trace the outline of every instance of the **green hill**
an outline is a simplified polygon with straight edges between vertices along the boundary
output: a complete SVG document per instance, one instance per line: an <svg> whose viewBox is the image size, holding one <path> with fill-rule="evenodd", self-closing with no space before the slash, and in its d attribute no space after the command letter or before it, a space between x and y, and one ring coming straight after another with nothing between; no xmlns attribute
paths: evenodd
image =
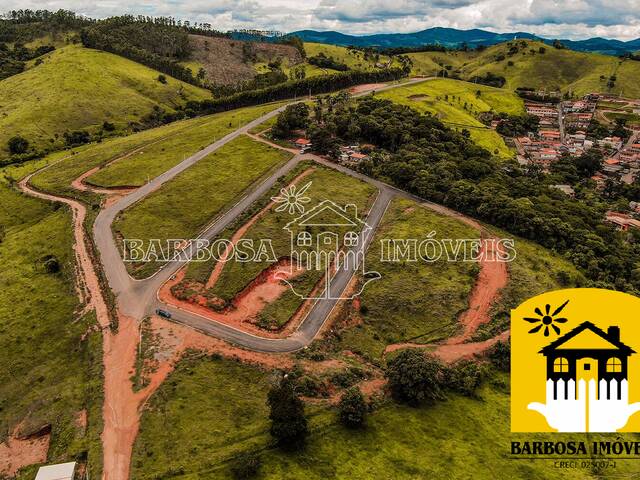
<svg viewBox="0 0 640 480"><path fill-rule="evenodd" d="M640 85L637 81L640 75L640 62L629 60L622 60L616 57L591 53L578 52L567 49L559 49L534 41L519 40L496 45L481 51L457 52L425 52L408 54L414 63L413 74L420 75L434 75L444 67L448 70L449 75L457 75L464 79L473 81L477 77L482 77L489 72L504 77L506 81L505 88L514 89L521 87L543 88L582 95L594 91L616 93L622 92L629 96L640 96ZM608 84L611 76L616 76L612 88Z"/></svg>
<svg viewBox="0 0 640 480"><path fill-rule="evenodd" d="M168 77L166 84L158 81L159 72L113 54L70 45L41 57L42 63L36 66L34 61L28 70L0 82L0 162L8 157L7 140L15 135L23 136L37 149L55 149L64 146L63 134L68 131L85 129L92 133L99 132L105 121L115 124L116 132L123 130L149 113L157 106L169 111L191 99L205 99L211 94L207 91Z"/></svg>
<svg viewBox="0 0 640 480"><path fill-rule="evenodd" d="M465 128L469 131L473 140L481 146L503 157L513 157L513 152L508 148L499 134L479 121L477 117L480 113L491 111L516 115L524 113L523 101L513 93L503 89L489 87L451 79L436 79L393 89L379 94L379 96L410 107L423 112L430 112L438 117L450 127L459 130Z"/></svg>

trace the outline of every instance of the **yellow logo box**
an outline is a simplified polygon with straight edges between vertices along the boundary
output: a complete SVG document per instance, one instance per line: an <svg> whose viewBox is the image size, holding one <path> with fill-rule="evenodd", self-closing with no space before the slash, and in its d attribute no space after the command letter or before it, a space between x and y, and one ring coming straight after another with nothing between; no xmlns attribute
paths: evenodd
<svg viewBox="0 0 640 480"><path fill-rule="evenodd" d="M629 294L601 289L568 289L549 292L529 299L511 312L511 432L640 432L640 366L640 299Z"/></svg>

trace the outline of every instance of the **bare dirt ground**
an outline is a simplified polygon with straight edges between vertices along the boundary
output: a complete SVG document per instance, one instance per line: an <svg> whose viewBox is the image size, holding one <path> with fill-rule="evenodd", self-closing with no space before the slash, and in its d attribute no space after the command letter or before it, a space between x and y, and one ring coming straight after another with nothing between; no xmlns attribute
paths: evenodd
<svg viewBox="0 0 640 480"><path fill-rule="evenodd" d="M284 147L273 142L261 135L270 129L268 129L258 134L247 133L246 135L255 140L268 145L274 148L286 151L295 154L299 154L299 149L291 147Z"/></svg>
<svg viewBox="0 0 640 480"><path fill-rule="evenodd" d="M0 443L0 477L12 477L16 475L19 469L29 465L46 462L47 454L49 448L50 436L50 432L42 435L25 438L19 438L15 431L7 440L6 442Z"/></svg>
<svg viewBox="0 0 640 480"><path fill-rule="evenodd" d="M362 93L376 90L389 85L385 83L373 83L371 84L364 84L355 86L349 89L349 93L354 94Z"/></svg>
<svg viewBox="0 0 640 480"><path fill-rule="evenodd" d="M480 270L478 278L470 296L469 307L459 318L459 322L463 327L463 332L449 339L446 344L459 344L468 341L480 326L490 321L490 309L497 299L501 290L508 283L508 274L506 263L501 261L496 261L496 254L503 253L494 243L487 242L483 243L483 254L480 264Z"/></svg>
<svg viewBox="0 0 640 480"><path fill-rule="evenodd" d="M294 65L302 62L302 58L297 49L289 45L257 42L247 42L225 38L215 38L196 35L189 35L189 41L193 49L191 60L201 64L206 72L206 77L209 82L221 85L229 85L253 79L257 72L254 67L255 62L269 63L277 58L285 59L285 64ZM199 72L195 71L194 76Z"/></svg>

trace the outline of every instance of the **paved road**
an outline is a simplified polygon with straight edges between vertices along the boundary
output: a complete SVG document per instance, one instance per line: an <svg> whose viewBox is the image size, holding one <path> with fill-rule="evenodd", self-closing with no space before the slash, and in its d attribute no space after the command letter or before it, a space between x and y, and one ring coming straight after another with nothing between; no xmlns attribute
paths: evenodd
<svg viewBox="0 0 640 480"><path fill-rule="evenodd" d="M203 332L253 350L268 352L285 352L298 350L312 341L336 303L336 299L323 299L317 301L296 332L288 338L275 340L256 336L162 303L157 297L158 289L184 265L184 259L191 259L196 252L195 244L189 245L185 250L181 260L168 263L151 277L143 280L133 279L127 272L111 230L111 225L119 213L145 197L182 172L224 145L284 110L283 106L247 124L213 143L101 211L93 224L93 235L109 285L116 296L120 312L138 320L160 308L172 312L172 320L188 325ZM367 224L373 229L362 248L366 249L392 197L397 194L411 196L385 184L313 155L296 155L259 185L246 194L240 201L215 220L199 237L210 240L217 236L241 214L273 187L280 178L304 160L313 160L370 183L379 188L379 194L367 218ZM331 280L332 297L339 297L359 265L350 270L339 270ZM377 92L430 80L430 78L418 78L399 84L393 84L376 89ZM363 96L371 92L363 92L353 96Z"/></svg>

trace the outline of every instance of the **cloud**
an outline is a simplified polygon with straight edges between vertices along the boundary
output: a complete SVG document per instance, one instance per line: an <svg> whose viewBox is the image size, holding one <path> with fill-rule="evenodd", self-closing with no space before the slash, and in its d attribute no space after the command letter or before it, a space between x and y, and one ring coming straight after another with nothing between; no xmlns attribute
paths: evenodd
<svg viewBox="0 0 640 480"><path fill-rule="evenodd" d="M335 30L353 34L387 33L392 32L408 33L436 26L465 29L480 28L498 32L526 31L544 36L578 39L600 36L624 39L640 38L640 0L350 0L158 0L153 2L136 0L100 0L90 3L85 0L2 0L2 10L26 8L54 10L64 8L98 18L125 13L172 16L182 19L209 22L217 29L252 28L291 31L302 29Z"/></svg>

